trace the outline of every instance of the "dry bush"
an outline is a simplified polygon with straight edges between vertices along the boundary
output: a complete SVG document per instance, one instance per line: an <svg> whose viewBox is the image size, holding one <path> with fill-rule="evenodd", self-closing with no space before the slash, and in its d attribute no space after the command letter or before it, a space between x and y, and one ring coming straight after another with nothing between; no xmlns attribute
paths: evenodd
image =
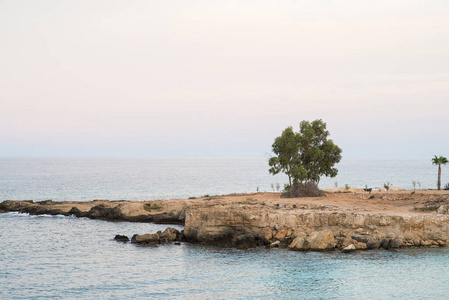
<svg viewBox="0 0 449 300"><path fill-rule="evenodd" d="M313 182L308 182L304 183L297 183L290 187L287 191L282 194L282 197L288 198L307 197L320 197L325 195L324 192L319 189L317 184Z"/></svg>

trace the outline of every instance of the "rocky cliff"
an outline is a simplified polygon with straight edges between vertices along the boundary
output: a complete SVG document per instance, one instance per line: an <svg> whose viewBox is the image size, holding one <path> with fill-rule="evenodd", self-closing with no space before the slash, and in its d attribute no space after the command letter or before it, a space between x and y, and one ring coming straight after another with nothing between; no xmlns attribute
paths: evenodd
<svg viewBox="0 0 449 300"><path fill-rule="evenodd" d="M182 239L190 242L233 246L245 248L261 245L276 247L288 247L293 250L321 250L342 249L348 251L360 249L394 248L415 246L438 247L447 245L449 241L449 220L448 209L449 201L447 192L425 191L418 193L406 191L394 193L328 193L326 197L291 199L280 198L279 194L269 193L207 197L197 199L153 201L112 201L102 200L83 202L54 202L50 200L41 202L25 201L5 201L0 204L0 212L14 211L32 214L59 214L118 221L152 222L174 224L184 224L185 228L181 235Z"/></svg>
<svg viewBox="0 0 449 300"><path fill-rule="evenodd" d="M185 228L184 233L188 241L203 243L223 244L247 247L258 245L287 246L293 250L328 250L336 248L343 249L349 247L355 249L370 249L383 248L387 249L411 246L445 246L449 241L449 216L445 214L417 214L403 215L355 212L347 212L335 211L333 206L311 205L286 205L282 208L253 205L231 206L220 205L205 207L191 207L186 210Z"/></svg>

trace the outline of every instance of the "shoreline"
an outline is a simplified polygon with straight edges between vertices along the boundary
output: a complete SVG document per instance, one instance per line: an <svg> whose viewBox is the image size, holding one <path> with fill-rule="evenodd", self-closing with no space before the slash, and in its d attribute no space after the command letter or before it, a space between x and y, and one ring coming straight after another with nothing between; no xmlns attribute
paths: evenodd
<svg viewBox="0 0 449 300"><path fill-rule="evenodd" d="M81 202L55 202L50 200L38 202L28 201L4 201L0 203L0 212L20 212L35 215L44 214L83 217L113 221L144 222L184 225L184 230L177 240L195 243L231 246L243 249L259 246L282 247L300 251L320 251L337 249L347 251L385 248L390 249L409 247L442 247L449 244L449 216L446 211L449 206L449 192L430 190L375 192L370 193L356 190L345 192L326 192L326 197L308 198L281 198L279 193L234 194L187 199L181 199L146 201L119 201L97 200ZM142 245L147 243L146 239L138 239Z"/></svg>

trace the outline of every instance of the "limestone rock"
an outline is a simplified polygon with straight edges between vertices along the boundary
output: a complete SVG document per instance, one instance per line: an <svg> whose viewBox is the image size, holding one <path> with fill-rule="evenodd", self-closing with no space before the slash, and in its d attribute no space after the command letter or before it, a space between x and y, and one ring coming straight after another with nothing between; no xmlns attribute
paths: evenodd
<svg viewBox="0 0 449 300"><path fill-rule="evenodd" d="M276 248L280 246L280 241L276 241L272 243L268 246L271 248L277 247Z"/></svg>
<svg viewBox="0 0 449 300"><path fill-rule="evenodd" d="M148 234L140 235L136 234L132 237L131 241L132 243L147 244L155 244L159 242L160 238L158 234L156 233L154 234Z"/></svg>
<svg viewBox="0 0 449 300"><path fill-rule="evenodd" d="M124 219L124 215L121 210L122 209L118 206L114 207L109 207L105 205L101 204L100 205L94 206L90 209L90 211L85 215L88 217L94 219L118 220L120 220Z"/></svg>
<svg viewBox="0 0 449 300"><path fill-rule="evenodd" d="M310 250L322 251L323 250L330 250L336 247L336 241L332 232L333 231L327 230L322 230L324 231L313 232L307 239L309 245Z"/></svg>
<svg viewBox="0 0 449 300"><path fill-rule="evenodd" d="M355 245L353 244L351 244L341 250L345 251L343 252L348 252L355 251L356 249Z"/></svg>
<svg viewBox="0 0 449 300"><path fill-rule="evenodd" d="M287 234L287 230L283 229L279 231L275 236L275 238L279 240L284 238L284 236L285 238Z"/></svg>
<svg viewBox="0 0 449 300"><path fill-rule="evenodd" d="M354 245L357 250L366 250L368 248L366 243L360 242L356 242Z"/></svg>
<svg viewBox="0 0 449 300"><path fill-rule="evenodd" d="M296 237L288 247L291 250L300 251L309 249L306 246L307 244L305 239L301 237Z"/></svg>
<svg viewBox="0 0 449 300"><path fill-rule="evenodd" d="M170 227L168 227L159 235L161 239L165 239L168 241L166 242L171 242L175 241L180 233L178 230Z"/></svg>
<svg viewBox="0 0 449 300"><path fill-rule="evenodd" d="M448 212L448 207L446 205L442 205L438 208L437 213L440 214L447 214Z"/></svg>

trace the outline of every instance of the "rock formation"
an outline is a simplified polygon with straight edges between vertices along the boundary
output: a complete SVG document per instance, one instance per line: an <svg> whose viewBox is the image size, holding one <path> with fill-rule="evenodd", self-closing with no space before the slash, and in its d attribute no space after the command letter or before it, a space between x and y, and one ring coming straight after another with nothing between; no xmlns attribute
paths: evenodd
<svg viewBox="0 0 449 300"><path fill-rule="evenodd" d="M326 197L289 199L279 198L279 194L266 193L246 195L235 195L219 196L187 200L141 201L117 201L97 200L86 202L56 202L49 200L40 202L26 201L5 201L0 204L0 212L16 211L32 214L57 214L115 221L149 222L186 225L183 232L168 228L163 232L133 236L131 241L140 244L160 244L183 241L219 245L232 246L242 249L264 245L268 247L287 247L292 250L303 251L322 251L336 249L347 251L384 248L389 249L420 246L427 247L440 247L449 244L449 200L444 191L438 192L433 191L385 193L374 192L370 194L364 191L351 193L330 193Z"/></svg>

